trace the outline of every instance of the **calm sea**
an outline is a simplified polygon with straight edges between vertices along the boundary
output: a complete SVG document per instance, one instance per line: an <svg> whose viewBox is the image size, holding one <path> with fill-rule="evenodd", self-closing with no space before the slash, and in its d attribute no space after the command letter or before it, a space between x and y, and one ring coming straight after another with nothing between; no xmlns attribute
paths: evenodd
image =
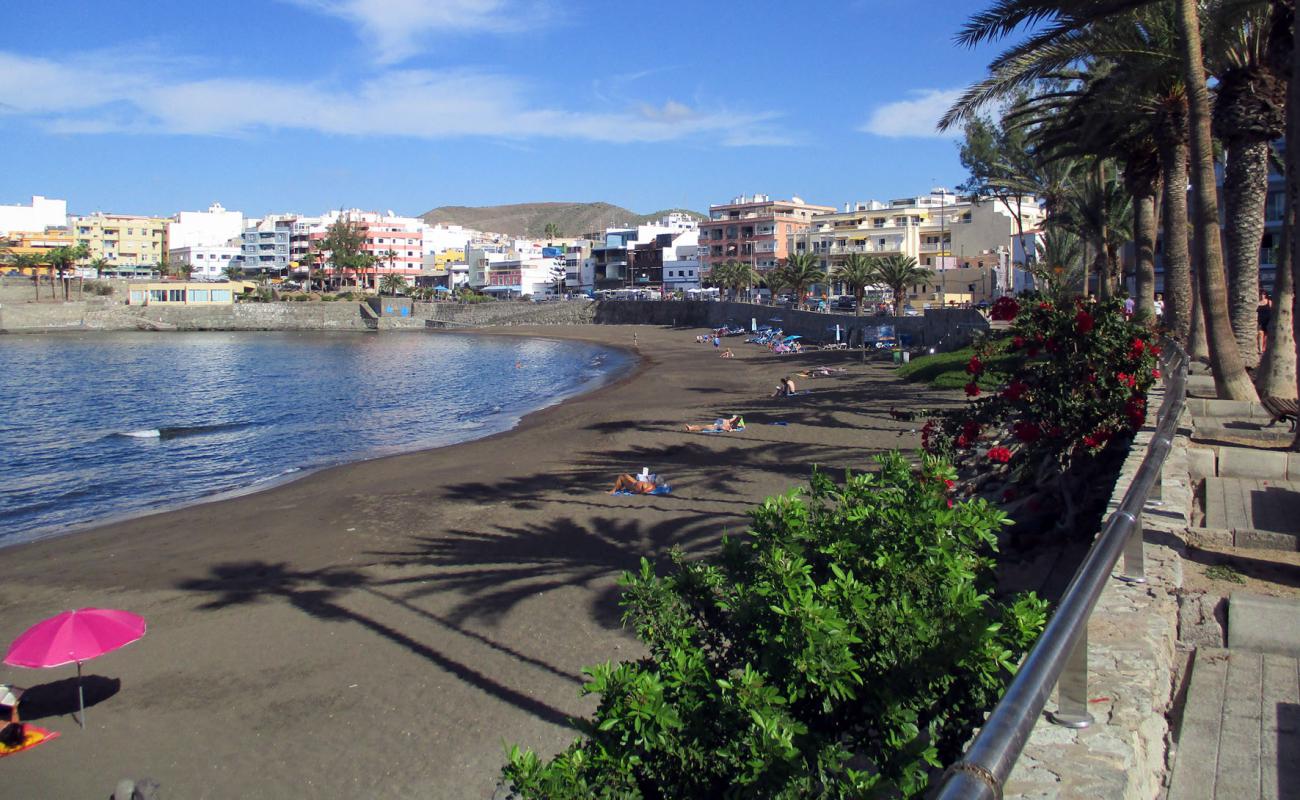
<svg viewBox="0 0 1300 800"><path fill-rule="evenodd" d="M522 338L440 334L272 333L141 333L0 336L0 545L42 537L127 514L201 500L286 479L301 471L384 455L458 443L511 428L525 414L594 387L631 366L631 358L617 350L587 344Z"/></svg>

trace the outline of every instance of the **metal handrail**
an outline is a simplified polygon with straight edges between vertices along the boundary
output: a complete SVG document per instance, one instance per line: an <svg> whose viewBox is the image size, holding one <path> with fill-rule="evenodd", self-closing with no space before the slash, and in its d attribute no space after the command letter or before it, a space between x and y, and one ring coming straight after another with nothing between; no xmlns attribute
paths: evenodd
<svg viewBox="0 0 1300 800"><path fill-rule="evenodd" d="M1087 624L1121 554L1125 554L1124 580L1143 583L1141 514L1153 487L1158 487L1161 470L1171 446L1186 397L1188 358L1180 346L1168 341L1165 353L1166 393L1157 417L1156 429L1145 456L1118 508L1113 512L1070 583L1056 611L1000 701L960 760L948 768L936 796L937 800L1000 800L1004 785L1055 685L1060 682L1058 709L1051 720L1069 727L1085 727L1093 721L1087 710Z"/></svg>

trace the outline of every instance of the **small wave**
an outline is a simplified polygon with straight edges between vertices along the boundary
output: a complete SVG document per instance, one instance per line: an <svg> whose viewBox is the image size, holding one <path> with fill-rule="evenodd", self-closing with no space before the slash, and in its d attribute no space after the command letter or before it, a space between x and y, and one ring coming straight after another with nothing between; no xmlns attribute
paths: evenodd
<svg viewBox="0 0 1300 800"><path fill-rule="evenodd" d="M240 429L248 426L242 423L226 423L222 424L187 426L175 426L116 433L115 436L149 439L153 438L165 440L177 438Z"/></svg>
<svg viewBox="0 0 1300 800"><path fill-rule="evenodd" d="M116 435L133 438L161 438L161 429L148 429L121 433Z"/></svg>

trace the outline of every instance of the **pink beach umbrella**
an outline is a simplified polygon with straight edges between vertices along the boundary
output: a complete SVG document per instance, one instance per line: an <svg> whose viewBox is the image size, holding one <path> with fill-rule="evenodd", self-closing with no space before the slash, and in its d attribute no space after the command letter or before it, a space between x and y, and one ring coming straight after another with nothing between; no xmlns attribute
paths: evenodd
<svg viewBox="0 0 1300 800"><path fill-rule="evenodd" d="M143 617L126 611L108 609L84 608L64 612L34 625L16 638L2 661L7 664L31 668L50 668L76 662L78 675L79 722L84 728L84 699L81 683L83 662L120 648L143 637L146 631L146 623Z"/></svg>

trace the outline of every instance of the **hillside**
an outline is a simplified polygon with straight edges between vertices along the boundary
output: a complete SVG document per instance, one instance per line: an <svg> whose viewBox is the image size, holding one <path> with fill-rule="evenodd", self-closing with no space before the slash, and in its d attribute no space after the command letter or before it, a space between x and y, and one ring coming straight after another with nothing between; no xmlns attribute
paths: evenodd
<svg viewBox="0 0 1300 800"><path fill-rule="evenodd" d="M478 230L496 232L519 236L541 237L548 223L557 224L562 237L577 236L615 226L641 224L658 219L671 211L681 211L699 219L706 219L705 215L682 209L667 209L642 215L616 205L601 202L581 203L547 202L478 207L446 206L433 209L420 216L429 224L457 224Z"/></svg>

